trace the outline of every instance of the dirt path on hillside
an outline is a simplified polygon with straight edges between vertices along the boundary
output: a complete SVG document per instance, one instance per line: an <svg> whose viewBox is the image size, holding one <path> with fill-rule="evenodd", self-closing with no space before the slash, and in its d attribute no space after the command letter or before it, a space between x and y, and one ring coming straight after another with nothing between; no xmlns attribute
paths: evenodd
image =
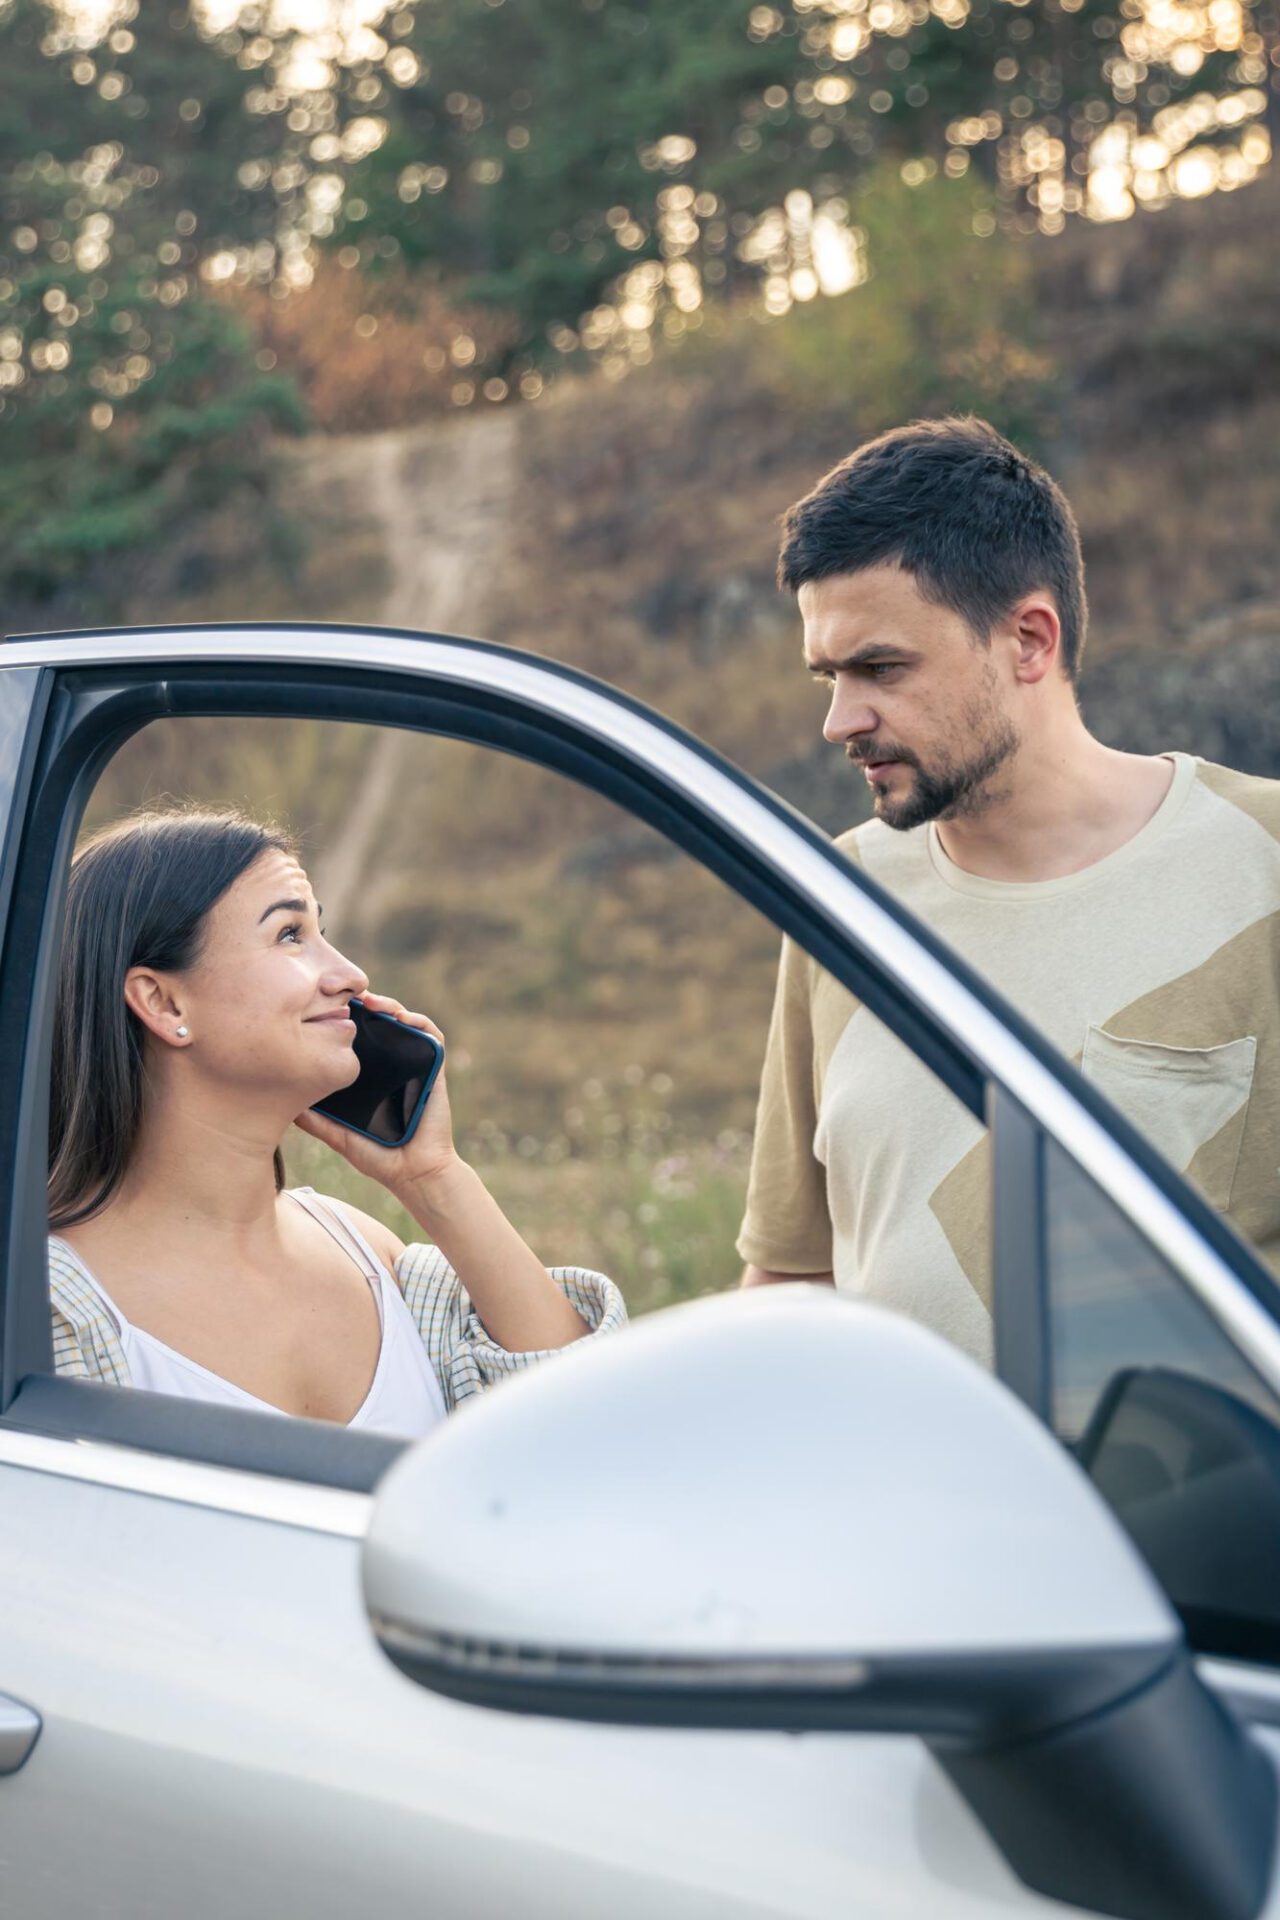
<svg viewBox="0 0 1280 1920"><path fill-rule="evenodd" d="M510 512L515 480L516 416L506 409L475 417L350 438L330 445L325 458L325 484L339 486L353 510L381 529L389 580L383 602L369 614L375 624L439 633L485 634L486 582L493 570L494 547ZM341 830L333 838L317 875L317 893L325 901L327 923L336 931L349 924L357 895L362 899L362 932L368 937L377 905L367 892L367 880L386 835L394 800L408 778L425 778L421 741L416 734L392 730L377 735Z"/></svg>

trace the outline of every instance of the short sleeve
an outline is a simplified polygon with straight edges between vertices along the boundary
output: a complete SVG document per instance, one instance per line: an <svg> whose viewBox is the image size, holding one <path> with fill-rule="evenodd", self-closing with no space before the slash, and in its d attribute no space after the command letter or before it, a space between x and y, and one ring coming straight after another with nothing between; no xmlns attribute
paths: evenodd
<svg viewBox="0 0 1280 1920"><path fill-rule="evenodd" d="M395 1264L395 1277L417 1326L449 1411L504 1378L555 1357L566 1348L513 1352L497 1343L485 1329L461 1280L439 1249L423 1242L407 1246ZM549 1274L592 1331L572 1346L619 1329L626 1321L626 1308L618 1288L605 1275L579 1267L552 1267Z"/></svg>
<svg viewBox="0 0 1280 1920"><path fill-rule="evenodd" d="M784 939L761 1082L745 1214L736 1249L744 1261L775 1271L798 1274L828 1272L832 1266L832 1237L824 1168L812 1150L817 1122L815 1056L812 1010L813 962L791 939Z"/></svg>

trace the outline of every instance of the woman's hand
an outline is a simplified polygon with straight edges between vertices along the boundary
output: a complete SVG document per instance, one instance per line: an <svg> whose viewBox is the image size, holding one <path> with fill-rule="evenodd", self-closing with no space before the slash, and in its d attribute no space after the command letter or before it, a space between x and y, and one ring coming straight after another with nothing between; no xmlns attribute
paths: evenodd
<svg viewBox="0 0 1280 1920"><path fill-rule="evenodd" d="M422 1118L412 1138L401 1147L386 1147L310 1108L295 1118L296 1127L323 1142L349 1162L356 1170L376 1180L401 1199L414 1190L428 1195L437 1182L448 1177L459 1163L453 1140L450 1106L446 1082L446 1068L443 1064L432 1088ZM405 1024L423 1030L444 1045L443 1032L426 1016L409 1010L392 997L367 991L356 997L372 1011L389 1014Z"/></svg>
<svg viewBox="0 0 1280 1920"><path fill-rule="evenodd" d="M588 1333L588 1326L502 1212L476 1172L458 1157L454 1145L443 1066L414 1137L401 1148L387 1148L310 1109L295 1118L299 1129L323 1141L358 1170L386 1186L439 1247L469 1293L475 1309L492 1338L511 1351L534 1351L562 1346ZM358 996L366 1006L424 1030L443 1044L442 1032L424 1015L409 1012L396 999L367 992Z"/></svg>

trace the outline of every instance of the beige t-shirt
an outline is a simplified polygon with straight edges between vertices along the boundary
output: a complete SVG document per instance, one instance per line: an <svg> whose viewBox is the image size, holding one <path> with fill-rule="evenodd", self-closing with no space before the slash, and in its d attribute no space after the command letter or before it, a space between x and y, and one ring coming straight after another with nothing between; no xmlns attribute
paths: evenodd
<svg viewBox="0 0 1280 1920"><path fill-rule="evenodd" d="M1005 883L968 874L948 860L932 824L900 833L874 819L839 838L840 848L973 964L1121 1107L1280 1272L1280 785L1173 752L1173 783L1153 818L1125 845L1081 872L1038 883ZM987 1131L872 1014L788 940L783 953L763 1075L746 1213L737 1249L745 1260L783 1273L833 1271L838 1288L909 1313L985 1362L991 1357Z"/></svg>

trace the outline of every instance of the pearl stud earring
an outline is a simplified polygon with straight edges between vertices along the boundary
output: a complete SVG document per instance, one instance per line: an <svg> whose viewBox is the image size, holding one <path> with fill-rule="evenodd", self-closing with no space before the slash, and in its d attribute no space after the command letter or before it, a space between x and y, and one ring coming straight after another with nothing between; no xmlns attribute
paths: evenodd
<svg viewBox="0 0 1280 1920"><path fill-rule="evenodd" d="M189 1032L188 1028L185 1024L179 1026L176 1030L178 1037L183 1038L187 1037Z"/></svg>

